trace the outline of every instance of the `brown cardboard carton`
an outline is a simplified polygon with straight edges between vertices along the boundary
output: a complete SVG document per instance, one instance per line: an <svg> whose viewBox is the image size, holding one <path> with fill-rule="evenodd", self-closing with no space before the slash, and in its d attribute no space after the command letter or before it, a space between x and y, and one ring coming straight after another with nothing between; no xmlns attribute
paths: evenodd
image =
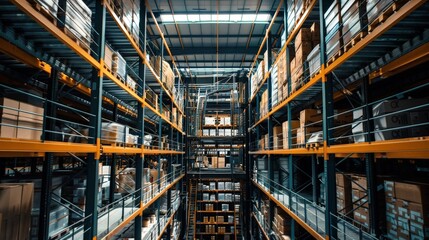
<svg viewBox="0 0 429 240"><path fill-rule="evenodd" d="M308 28L301 28L298 32L295 39L295 50L296 50L305 42L311 42L312 38L311 37L311 30Z"/></svg>
<svg viewBox="0 0 429 240"><path fill-rule="evenodd" d="M306 42L302 42L299 48L295 49L295 59L296 63L295 63L297 68L302 68L302 64L304 63L307 58L308 54L312 51L313 47L312 42L310 41L304 41Z"/></svg>
<svg viewBox="0 0 429 240"><path fill-rule="evenodd" d="M283 142L283 149L288 149L288 142L289 136L292 140L292 143L293 145L297 143L297 137L296 139L297 130L299 127L299 121L295 120L292 120L291 123L291 135L289 135L289 125L288 121L283 122L282 124Z"/></svg>
<svg viewBox="0 0 429 240"><path fill-rule="evenodd" d="M282 131L282 126L275 126L273 129L273 149L279 149L283 147L282 140L283 140Z"/></svg>
<svg viewBox="0 0 429 240"><path fill-rule="evenodd" d="M308 124L312 123L316 123L319 125L323 124L322 123L321 121L323 116L322 115L322 111L317 109L305 109L300 112L300 126L302 127Z"/></svg>
<svg viewBox="0 0 429 240"><path fill-rule="evenodd" d="M300 126L302 127L298 128L297 135L297 143L300 144L306 144L306 141L310 138L312 133L315 133L323 130L322 129L321 127L304 127Z"/></svg>
<svg viewBox="0 0 429 240"><path fill-rule="evenodd" d="M3 138L16 138L17 136L17 126L18 122L17 120L17 116L3 114L1 117L0 133L0 137ZM12 119L10 118L8 117L12 117Z"/></svg>
<svg viewBox="0 0 429 240"><path fill-rule="evenodd" d="M421 185L417 183L409 183L395 182L395 194L398 200L399 199L416 203L425 203L428 201L429 197L429 189L427 185Z"/></svg>
<svg viewBox="0 0 429 240"><path fill-rule="evenodd" d="M20 110L21 110L18 115L18 120L19 122L23 121L32 123L43 124L43 117L44 109L27 103L21 102L20 103Z"/></svg>
<svg viewBox="0 0 429 240"><path fill-rule="evenodd" d="M218 168L224 168L225 166L225 157L218 157Z"/></svg>
<svg viewBox="0 0 429 240"><path fill-rule="evenodd" d="M21 139L36 140L41 140L41 139L43 124L31 122L23 121L19 121L18 123L17 134L17 138Z"/></svg>
<svg viewBox="0 0 429 240"><path fill-rule="evenodd" d="M31 221L31 213L33 205L34 185L33 183L21 183L22 189L21 209L20 216L20 225L19 238L22 239L29 239L26 237L30 235Z"/></svg>
<svg viewBox="0 0 429 240"><path fill-rule="evenodd" d="M22 188L19 184L15 185L11 184L0 184L0 211L2 214L1 230L2 228L4 230L0 232L0 239L8 239L14 240L19 239L19 235L20 223L21 202L22 194Z"/></svg>
<svg viewBox="0 0 429 240"><path fill-rule="evenodd" d="M410 218L413 221L417 223L426 224L428 224L429 222L429 213L428 208L429 210L429 206L426 202L426 204L424 204L409 202L408 206Z"/></svg>
<svg viewBox="0 0 429 240"><path fill-rule="evenodd" d="M384 182L384 190L386 198L387 199L389 197L394 198L396 197L394 189L395 187L395 182L386 180Z"/></svg>
<svg viewBox="0 0 429 240"><path fill-rule="evenodd" d="M320 27L319 22L314 22L310 28L311 34L311 38L313 45L314 46L320 43Z"/></svg>
<svg viewBox="0 0 429 240"><path fill-rule="evenodd" d="M213 168L218 168L218 157L211 157L212 163Z"/></svg>
<svg viewBox="0 0 429 240"><path fill-rule="evenodd" d="M366 176L352 175L352 189L362 191L366 191L367 187L367 180Z"/></svg>
<svg viewBox="0 0 429 240"><path fill-rule="evenodd" d="M13 126L15 126L17 126L18 118L19 101L7 98L0 98L0 103L3 107L0 108L1 123L0 128L0 137L5 138L16 138L17 128ZM7 126L5 125L14 125L12 126Z"/></svg>
<svg viewBox="0 0 429 240"><path fill-rule="evenodd" d="M21 102L8 98L0 98L0 105L4 106L0 108L0 114L3 115L7 115L18 116L18 111L20 103ZM10 116L9 118L11 118Z"/></svg>

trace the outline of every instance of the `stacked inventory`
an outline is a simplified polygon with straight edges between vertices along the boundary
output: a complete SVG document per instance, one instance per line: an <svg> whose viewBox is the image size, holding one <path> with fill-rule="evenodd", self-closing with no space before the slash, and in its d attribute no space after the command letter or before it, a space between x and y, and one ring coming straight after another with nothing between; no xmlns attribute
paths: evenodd
<svg viewBox="0 0 429 240"><path fill-rule="evenodd" d="M31 218L31 213L33 202L33 183L0 183L0 239L27 239L30 234L30 228L32 223Z"/></svg>
<svg viewBox="0 0 429 240"><path fill-rule="evenodd" d="M3 106L1 110L1 117L0 136L4 138L13 138L33 140L41 140L43 121L44 108L30 104L25 102L12 99L8 98L1 98L0 101Z"/></svg>
<svg viewBox="0 0 429 240"><path fill-rule="evenodd" d="M122 234L125 219L133 224L136 217L174 187L173 180L179 181L183 176L180 171L166 181L166 168L160 169L154 164L152 172L142 158L160 160L168 153L169 163L181 163L183 132L178 126L183 119L183 87L174 88L174 75L169 65L164 63L163 78L147 73L144 59L148 59L146 53L136 45L147 46L146 39L139 39L139 35L146 36L146 29L139 26L148 19L140 19L140 6L146 5L138 0L96 2L63 0L46 1L42 0L3 2L2 7L12 18L1 17L2 32L8 34L1 34L2 49L12 49L2 52L0 76L1 87L0 110L0 136L2 142L0 176L0 239L48 239L73 238L77 239L110 238ZM157 125L162 114L157 109L160 104L170 106L173 121ZM152 145L152 138L157 138L160 146L166 148L177 142L177 149L166 151L144 148ZM182 97L159 99L157 94L168 86L169 90ZM173 197L172 208L175 213L180 205L178 192L171 192ZM153 205L157 212L166 212L165 204ZM160 225L166 229L172 218ZM143 188L139 189L140 180L135 177L141 175ZM162 236L163 231L157 231L155 238ZM166 82L165 86L158 82Z"/></svg>
<svg viewBox="0 0 429 240"><path fill-rule="evenodd" d="M388 181L384 181L386 205L386 214L387 234L390 239L427 239L429 236L428 232L429 226L427 199L429 195L429 188L427 184L411 182L404 182Z"/></svg>
<svg viewBox="0 0 429 240"><path fill-rule="evenodd" d="M201 192L197 202L197 236L214 237L217 235L222 235L218 239L233 238L241 234L239 231L239 226L241 222L239 213L241 208L241 182L232 182L227 179L209 179L202 182L203 183L198 183L198 191Z"/></svg>
<svg viewBox="0 0 429 240"><path fill-rule="evenodd" d="M91 20L92 12L90 8L81 0L74 1L66 0L59 0L58 2L59 6L58 17L63 27L64 32L70 37L80 42L85 49L89 49L92 37L91 36Z"/></svg>

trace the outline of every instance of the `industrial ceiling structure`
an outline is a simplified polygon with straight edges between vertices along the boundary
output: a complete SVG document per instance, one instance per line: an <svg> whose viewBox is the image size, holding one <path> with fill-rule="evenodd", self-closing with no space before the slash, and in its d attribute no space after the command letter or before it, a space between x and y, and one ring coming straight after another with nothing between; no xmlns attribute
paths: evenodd
<svg viewBox="0 0 429 240"><path fill-rule="evenodd" d="M235 73L243 75L251 66L266 33L267 28L279 4L279 0L263 0L254 1L238 0L234 1L220 0L215 1L211 0L149 0L149 4L162 30L180 71L184 77L196 79L197 83L210 83L229 76ZM280 38L283 27L282 13L280 13L271 29L271 34L276 40L272 41L273 47L280 46ZM148 28L148 33L155 47L160 47L162 41L157 30L153 19L149 19ZM170 56L166 56L167 61L171 61Z"/></svg>

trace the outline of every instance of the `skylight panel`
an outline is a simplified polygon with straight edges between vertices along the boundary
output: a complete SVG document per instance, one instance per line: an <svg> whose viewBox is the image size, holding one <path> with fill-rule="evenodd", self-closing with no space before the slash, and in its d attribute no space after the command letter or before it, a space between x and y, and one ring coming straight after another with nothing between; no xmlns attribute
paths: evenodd
<svg viewBox="0 0 429 240"><path fill-rule="evenodd" d="M242 20L242 16L244 15L241 14L231 14L230 17L230 21L235 22L240 22Z"/></svg>
<svg viewBox="0 0 429 240"><path fill-rule="evenodd" d="M212 15L210 14L200 14L200 21L203 22L208 22L212 21Z"/></svg>
<svg viewBox="0 0 429 240"><path fill-rule="evenodd" d="M174 18L176 22L187 22L188 20L188 15L184 14L177 14L179 15L174 15Z"/></svg>
<svg viewBox="0 0 429 240"><path fill-rule="evenodd" d="M242 19L241 21L244 22L251 22L255 20L256 16L255 14L243 14Z"/></svg>
<svg viewBox="0 0 429 240"><path fill-rule="evenodd" d="M270 19L270 14L257 14L256 19L255 21L260 22L269 21Z"/></svg>
<svg viewBox="0 0 429 240"><path fill-rule="evenodd" d="M191 22L199 22L200 20L200 15L196 14L192 14L188 15L188 20Z"/></svg>
<svg viewBox="0 0 429 240"><path fill-rule="evenodd" d="M174 22L174 20L173 15L169 14L161 14L160 19L161 17L161 22Z"/></svg>

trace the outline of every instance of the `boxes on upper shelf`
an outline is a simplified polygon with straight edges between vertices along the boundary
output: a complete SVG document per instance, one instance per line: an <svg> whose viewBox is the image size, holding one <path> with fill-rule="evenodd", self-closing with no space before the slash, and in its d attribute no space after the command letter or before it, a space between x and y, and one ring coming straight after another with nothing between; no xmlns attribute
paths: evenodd
<svg viewBox="0 0 429 240"><path fill-rule="evenodd" d="M289 137L291 138L292 144L293 145L297 143L297 131L299 127L299 123L300 124L298 120L292 120L291 123L291 135L289 135L289 123L290 122L286 121L282 123L283 142L283 149L287 149L289 148L288 145Z"/></svg>
<svg viewBox="0 0 429 240"><path fill-rule="evenodd" d="M281 149L283 146L282 140L283 142L282 126L276 126L274 127L273 128L273 149Z"/></svg>
<svg viewBox="0 0 429 240"><path fill-rule="evenodd" d="M92 12L90 8L81 0L73 0L75 1L67 0L59 0L58 5L59 3L58 13L59 23L63 25L65 33L70 37L82 43L85 48L88 49L90 48L91 38L91 20Z"/></svg>

